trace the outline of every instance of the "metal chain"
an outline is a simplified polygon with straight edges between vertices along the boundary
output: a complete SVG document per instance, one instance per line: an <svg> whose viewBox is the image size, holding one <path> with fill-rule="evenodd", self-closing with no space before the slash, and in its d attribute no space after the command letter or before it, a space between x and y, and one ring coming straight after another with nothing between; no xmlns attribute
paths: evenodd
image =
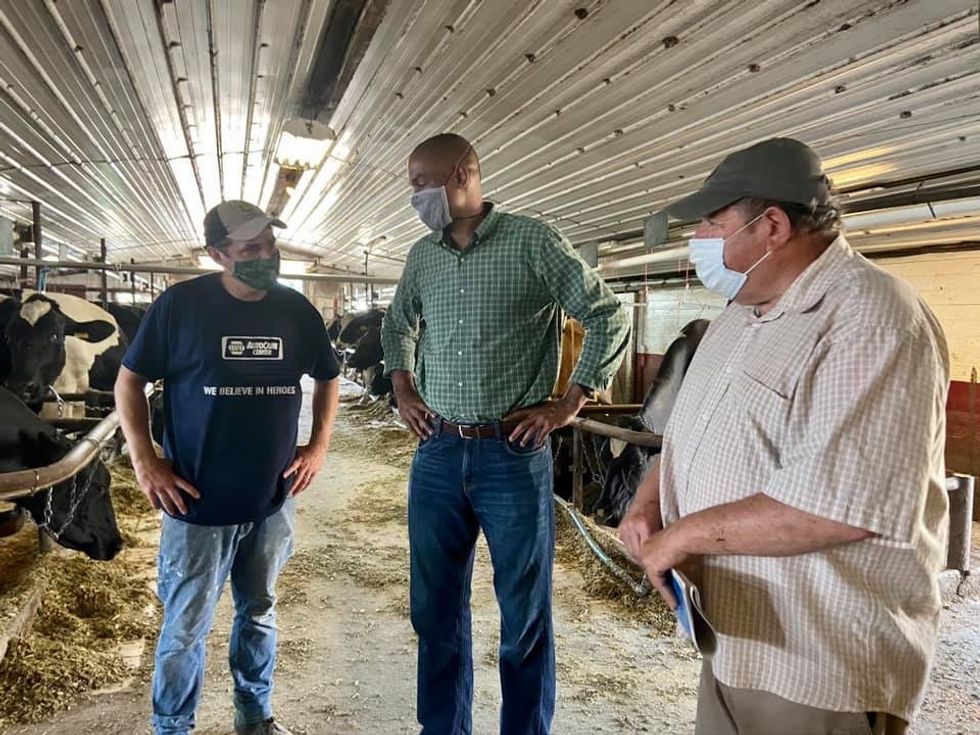
<svg viewBox="0 0 980 735"><path fill-rule="evenodd" d="M596 467L599 463L598 457L595 458L595 463L592 462L594 445L586 448L586 443L583 436L582 443L582 454L586 465L592 476L592 480L600 485L604 485L605 479L605 473Z"/></svg>
<svg viewBox="0 0 980 735"><path fill-rule="evenodd" d="M72 486L69 498L69 509L64 523L56 531L50 526L53 519L53 487L48 488L42 523L38 524L38 528L46 530L56 542L74 519L78 507L90 489L96 473L94 469L89 475L83 487L79 491L77 474L72 477ZM104 462L107 456L104 448L99 448L99 455L93 462ZM87 438L81 441L92 441Z"/></svg>

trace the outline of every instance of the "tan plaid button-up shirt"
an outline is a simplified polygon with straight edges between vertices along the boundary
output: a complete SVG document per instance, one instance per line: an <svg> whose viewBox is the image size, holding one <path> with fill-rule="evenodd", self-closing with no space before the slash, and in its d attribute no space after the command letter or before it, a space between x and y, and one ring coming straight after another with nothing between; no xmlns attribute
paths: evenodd
<svg viewBox="0 0 980 735"><path fill-rule="evenodd" d="M666 431L662 461L661 501L665 524L714 505L736 501L759 492L802 511L875 532L879 538L794 557L725 556L704 558L692 575L700 583L708 618L718 632L718 649L712 661L716 678L729 686L762 690L801 704L839 711L882 711L909 720L921 701L934 648L940 601L937 577L944 565L948 523L943 454L949 363L944 335L934 316L908 285L866 261L840 236L797 280L768 314L755 318L752 309L732 304L713 322L691 364Z"/></svg>

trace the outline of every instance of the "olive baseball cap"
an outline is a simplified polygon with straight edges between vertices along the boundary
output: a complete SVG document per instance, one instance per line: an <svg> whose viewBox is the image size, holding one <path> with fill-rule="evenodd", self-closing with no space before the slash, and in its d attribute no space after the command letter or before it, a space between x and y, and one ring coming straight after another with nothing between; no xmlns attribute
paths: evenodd
<svg viewBox="0 0 980 735"><path fill-rule="evenodd" d="M666 207L667 214L682 220L696 220L722 209L744 198L755 198L788 203L795 203L811 207L830 204L830 181L824 173L820 159L811 148L798 140L787 138L772 138L728 155L706 179L699 190Z"/></svg>
<svg viewBox="0 0 980 735"><path fill-rule="evenodd" d="M286 228L285 223L278 219L267 215L255 205L241 200L231 200L222 202L210 210L206 215L204 221L205 241L207 246L219 247L226 239L237 240L249 240L255 237L270 225L280 228Z"/></svg>

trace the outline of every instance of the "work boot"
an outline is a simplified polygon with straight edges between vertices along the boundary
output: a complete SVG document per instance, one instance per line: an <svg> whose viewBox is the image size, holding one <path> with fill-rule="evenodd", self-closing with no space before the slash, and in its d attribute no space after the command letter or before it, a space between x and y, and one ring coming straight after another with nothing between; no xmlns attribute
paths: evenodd
<svg viewBox="0 0 980 735"><path fill-rule="evenodd" d="M272 718L262 722L245 725L235 725L236 735L293 735L290 731Z"/></svg>

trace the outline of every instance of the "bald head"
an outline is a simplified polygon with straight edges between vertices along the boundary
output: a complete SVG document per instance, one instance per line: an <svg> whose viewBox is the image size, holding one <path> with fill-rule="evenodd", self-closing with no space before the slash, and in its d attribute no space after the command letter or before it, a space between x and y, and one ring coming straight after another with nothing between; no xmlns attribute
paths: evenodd
<svg viewBox="0 0 980 735"><path fill-rule="evenodd" d="M452 133L444 133L426 139L413 150L409 158L409 177L413 192L445 186L447 203L454 218L468 217L482 211L483 204L479 162L478 156L472 145L462 136Z"/></svg>
<svg viewBox="0 0 980 735"><path fill-rule="evenodd" d="M464 165L479 170L479 162L476 152L471 144L463 137L454 133L444 133L429 138L417 145L410 156L410 160L420 158L443 167L448 175L453 170L454 166Z"/></svg>

